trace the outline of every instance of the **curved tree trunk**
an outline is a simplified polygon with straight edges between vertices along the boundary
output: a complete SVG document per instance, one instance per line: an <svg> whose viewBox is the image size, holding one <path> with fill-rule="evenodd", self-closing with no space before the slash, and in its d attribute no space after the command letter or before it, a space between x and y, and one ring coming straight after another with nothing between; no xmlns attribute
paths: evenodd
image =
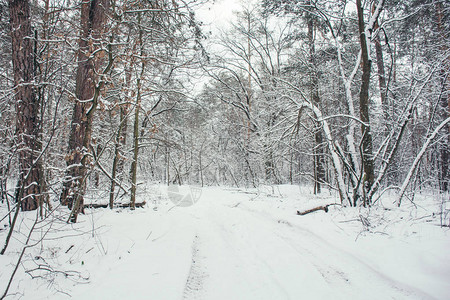
<svg viewBox="0 0 450 300"><path fill-rule="evenodd" d="M90 148L93 116L95 112L97 105L99 93L99 88L96 84L96 76L98 68L101 62L93 53L99 45L94 45L94 40L100 39L103 31L105 17L109 2L108 0L91 0L89 1L83 1L81 5L81 28L78 55L78 65L76 77L76 96L72 119L68 153L66 157L66 161L67 167L65 180L60 199L61 205L66 205L73 210L71 216L71 221L76 222L77 215L82 208L84 203L83 198L86 186L85 187L86 176L89 163L87 152Z"/></svg>

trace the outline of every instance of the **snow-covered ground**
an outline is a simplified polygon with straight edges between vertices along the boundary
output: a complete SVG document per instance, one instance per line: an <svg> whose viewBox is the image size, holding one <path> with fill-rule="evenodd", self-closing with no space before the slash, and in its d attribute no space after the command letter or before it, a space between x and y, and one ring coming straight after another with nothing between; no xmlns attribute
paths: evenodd
<svg viewBox="0 0 450 300"><path fill-rule="evenodd" d="M319 211L303 216L296 215L296 211L336 202L336 195L327 192L320 196L313 196L309 188L294 186L261 187L257 189L243 189L212 187L203 188L197 202L190 206L175 206L167 195L167 188L160 186L149 186L139 199L148 201L146 207L134 211L101 209L87 210L76 225L64 224L66 210L58 210L58 216L37 224L33 237L33 241L43 240L27 250L6 299L227 299L450 299L450 233L448 228L441 228L442 197L435 195L417 195L414 206L406 200L401 208L394 208L388 195L371 208L346 208L331 206L328 213ZM25 213L20 216L19 225L6 255L0 257L0 296L6 286L35 213ZM0 237L3 244L7 231L4 225L7 219L1 225ZM191 190L186 188L179 193L183 195Z"/></svg>

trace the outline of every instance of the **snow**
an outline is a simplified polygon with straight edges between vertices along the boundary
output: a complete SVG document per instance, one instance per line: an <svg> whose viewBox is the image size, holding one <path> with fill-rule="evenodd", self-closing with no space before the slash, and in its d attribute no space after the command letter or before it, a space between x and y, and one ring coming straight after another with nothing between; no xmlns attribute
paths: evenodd
<svg viewBox="0 0 450 300"><path fill-rule="evenodd" d="M338 205L329 207L329 213L319 211L303 216L296 215L296 211L339 201L335 192L326 192L319 196L314 196L309 188L289 185L277 186L264 186L257 189L242 189L219 187L204 187L199 200L189 207L175 206L168 196L166 187L154 185L141 195L138 201L147 200L146 207L135 211L102 209L89 210L79 217L79 223L70 226L64 223L67 212L63 209L58 209L55 217L39 224L33 239L38 239L48 230L43 242L28 249L6 299L259 299L448 299L450 283L449 229L440 227L440 196L428 194L416 195L417 208L406 200L400 208L395 207L395 194L384 196L373 208L343 208ZM35 213L21 213L19 225L6 255L0 257L0 292L3 292ZM33 279L23 271L35 268L39 263L68 274L40 271L41 278ZM7 230L0 230L0 237L3 242Z"/></svg>

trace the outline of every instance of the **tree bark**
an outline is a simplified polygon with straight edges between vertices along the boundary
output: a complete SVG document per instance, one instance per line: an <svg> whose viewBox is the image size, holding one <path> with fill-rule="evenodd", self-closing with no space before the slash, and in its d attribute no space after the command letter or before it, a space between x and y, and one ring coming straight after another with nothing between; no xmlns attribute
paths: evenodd
<svg viewBox="0 0 450 300"><path fill-rule="evenodd" d="M439 173L439 187L442 192L449 192L450 176L449 170L450 168L450 127L447 123L445 133L447 136L446 142L442 145L440 151L441 161L440 165L441 169ZM450 58L447 58L443 63L440 72L441 82L441 97L440 101L441 111L441 119L447 119L450 115ZM441 1L436 4L436 11L439 40L441 44L440 51L444 54L449 50L448 41L446 38L446 34L443 23L444 14Z"/></svg>
<svg viewBox="0 0 450 300"><path fill-rule="evenodd" d="M387 102L387 91L386 82L385 71L382 48L379 35L378 34L375 38L375 46L378 72L379 84L381 101L383 109L383 112L387 110L388 103ZM386 115L386 113L383 114Z"/></svg>
<svg viewBox="0 0 450 300"><path fill-rule="evenodd" d="M18 148L19 176L16 192L16 201L20 202L21 209L25 211L38 209L41 190L40 186L41 166L37 160L42 148L39 138L40 127L39 112L40 108L39 101L36 96L36 92L34 84L35 68L34 61L33 40L31 28L31 21L29 0L8 0L9 8L11 32L12 50L12 59L14 75L14 86L16 105L16 135ZM23 191L21 197L19 191L23 185Z"/></svg>
<svg viewBox="0 0 450 300"><path fill-rule="evenodd" d="M139 78L137 78L137 90L135 110L135 115L133 133L133 160L131 166L131 179L132 183L131 188L130 209L135 210L136 197L137 177L137 170L139 147L139 115L141 103L141 83L145 68L145 61L143 60L144 54L144 47L142 38L143 34L142 28L140 28L139 33L139 44L141 48L140 55L142 59L141 68L141 72ZM142 14L138 13L138 25L141 26L141 15Z"/></svg>
<svg viewBox="0 0 450 300"><path fill-rule="evenodd" d="M133 131L133 160L131 166L131 190L130 207L133 211L135 208L136 197L137 177L137 166L138 162L139 144L139 116L141 101L141 97L140 90L141 82L140 84L141 79L139 77L137 80L137 94L135 110L135 115Z"/></svg>
<svg viewBox="0 0 450 300"><path fill-rule="evenodd" d="M376 53L377 64L379 84L381 103L383 108L384 116L387 116L387 92L386 79L382 48L381 45L380 32L375 36L374 41ZM379 28L378 19L374 24L374 31ZM372 12L375 12L376 7L374 2L372 9Z"/></svg>
<svg viewBox="0 0 450 300"><path fill-rule="evenodd" d="M124 144L125 140L123 131L126 130L127 116L126 108L120 107L120 121L115 142L115 150L113 162L112 171L111 178L112 176L110 191L109 205L112 210L114 203L114 196L117 174L121 169L120 165L123 164L123 156L121 148Z"/></svg>
<svg viewBox="0 0 450 300"><path fill-rule="evenodd" d="M362 58L362 79L360 93L360 119L364 124L361 125L362 139L362 159L363 171L362 178L363 188L365 193L369 192L374 182L374 166L372 150L372 138L370 126L369 109L369 90L371 67L371 60L369 56L369 47L366 34L363 10L361 0L357 0L356 3L357 6L358 20ZM363 196L364 205L370 205L370 200Z"/></svg>
<svg viewBox="0 0 450 300"><path fill-rule="evenodd" d="M125 69L125 85L126 89L125 96L125 104L120 105L120 121L115 143L115 151L112 170L109 205L112 210L114 203L114 194L116 182L117 175L122 173L124 166L124 155L123 153L126 146L128 123L128 115L130 102L130 94L129 89L131 85L131 67L134 61L130 54L128 62ZM129 44L130 40L130 35L128 35L127 44Z"/></svg>
<svg viewBox="0 0 450 300"><path fill-rule="evenodd" d="M89 164L88 152L90 148L93 117L97 106L100 89L96 82L99 66L102 61L94 52L100 47L94 43L102 38L106 16L106 11L109 5L109 0L84 0L81 5L81 28L78 53L78 65L76 77L75 105L74 105L68 151L66 158L67 167L65 180L60 199L61 205L67 205L72 211L71 222L76 222L77 215L83 207L87 171Z"/></svg>
<svg viewBox="0 0 450 300"><path fill-rule="evenodd" d="M314 145L313 149L314 159L314 194L319 194L321 191L321 186L325 181L324 154L323 139L321 127L319 122L316 122L314 130ZM320 102L317 68L316 64L315 55L315 39L314 35L315 33L314 20L313 16L309 15L308 18L308 37L310 56L310 72L311 98L313 105L319 108L321 107Z"/></svg>

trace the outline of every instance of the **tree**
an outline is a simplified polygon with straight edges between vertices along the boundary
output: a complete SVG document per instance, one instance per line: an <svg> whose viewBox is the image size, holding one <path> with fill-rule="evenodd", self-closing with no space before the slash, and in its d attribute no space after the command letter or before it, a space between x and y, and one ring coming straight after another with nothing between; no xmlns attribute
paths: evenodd
<svg viewBox="0 0 450 300"><path fill-rule="evenodd" d="M142 97L142 83L143 77L145 70L144 50L143 35L143 30L141 26L141 13L138 13L138 19L139 33L138 42L137 42L140 47L140 54L139 54L142 59L141 64L141 70L137 79L137 84L136 82L137 90L136 95L134 123L133 130L133 158L131 168L131 190L130 207L132 210L135 209L136 194L137 176L137 170L139 147L139 116L141 107Z"/></svg>
<svg viewBox="0 0 450 300"><path fill-rule="evenodd" d="M39 157L41 150L41 144L39 135L40 129L39 111L40 109L39 102L36 96L36 87L34 86L35 66L35 57L33 49L33 43L31 25L30 5L28 0L9 0L10 24L11 28L12 58L13 66L16 106L16 141L18 149L19 171L19 178L16 190L16 201L19 203L22 210L34 210L38 208L40 199L41 189L39 185L42 172Z"/></svg>
<svg viewBox="0 0 450 300"><path fill-rule="evenodd" d="M100 70L102 59L100 58L101 48L100 42L104 35L106 16L109 5L109 0L91 0L81 2L80 37L78 47L78 65L76 77L75 102L73 112L69 142L69 152L66 157L67 168L66 173L66 177L60 199L61 204L66 205L72 210L70 221L76 222L78 213L83 209L85 188L86 188L86 177L90 159L88 154L91 143L92 125L100 94L103 83L101 76L106 73Z"/></svg>
<svg viewBox="0 0 450 300"><path fill-rule="evenodd" d="M450 33L449 18L448 10L450 5L446 2L439 2L435 5L436 12L438 40L440 45L440 51L441 55L447 55L447 58L443 61L441 69L439 74L441 82L440 104L441 112L441 119L447 119L450 115L450 59L448 56L448 52L450 49L448 42L448 38ZM439 181L439 185L442 192L449 192L450 188L450 135L450 127L447 123L445 126L446 130L447 139L445 139L441 149L441 167ZM447 13L444 12L444 6L447 10Z"/></svg>
<svg viewBox="0 0 450 300"><path fill-rule="evenodd" d="M362 58L362 75L359 104L360 106L360 118L362 122L361 130L362 132L362 164L363 168L362 181L363 187L366 194L370 191L375 180L373 155L372 136L369 113L369 89L371 69L370 47L371 33L377 21L379 15L383 6L383 0L379 1L374 13L371 17L369 22L366 26L364 19L364 13L361 0L356 1L358 20L359 36L360 38ZM370 204L371 199L363 197L364 205Z"/></svg>
<svg viewBox="0 0 450 300"><path fill-rule="evenodd" d="M309 73L310 79L311 101L316 107L321 107L321 101L319 93L319 89L318 66L316 61L315 40L317 23L320 21L314 15L314 11L307 11L305 17L307 25L307 32L309 48L309 67L310 69ZM321 193L321 185L325 183L325 162L322 130L320 127L320 122L315 122L314 137L314 145L313 149L314 159L314 193ZM312 6L311 1L308 1L307 5Z"/></svg>

